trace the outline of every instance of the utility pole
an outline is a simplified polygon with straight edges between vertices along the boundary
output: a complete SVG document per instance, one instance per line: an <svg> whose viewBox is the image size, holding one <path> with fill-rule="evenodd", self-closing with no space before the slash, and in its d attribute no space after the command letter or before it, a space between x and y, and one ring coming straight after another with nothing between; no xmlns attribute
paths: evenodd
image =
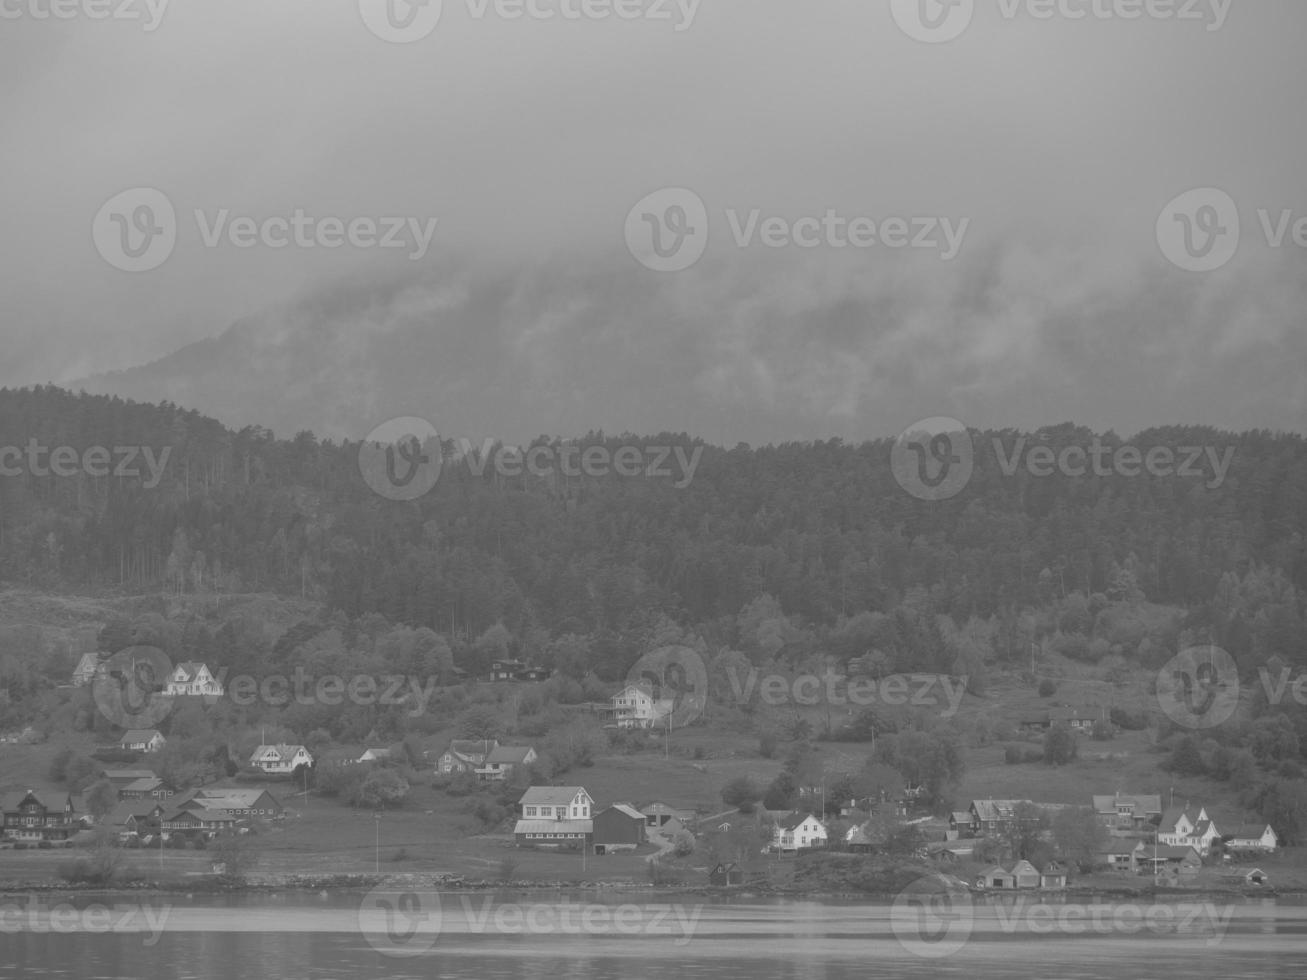
<svg viewBox="0 0 1307 980"><path fill-rule="evenodd" d="M379 875L379 846L380 836L381 814L380 810L374 811L375 829L375 872Z"/></svg>

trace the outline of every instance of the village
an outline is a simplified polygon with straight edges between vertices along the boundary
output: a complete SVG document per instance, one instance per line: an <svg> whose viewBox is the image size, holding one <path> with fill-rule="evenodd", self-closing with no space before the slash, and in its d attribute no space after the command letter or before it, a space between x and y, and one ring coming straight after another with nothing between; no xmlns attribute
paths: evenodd
<svg viewBox="0 0 1307 980"><path fill-rule="evenodd" d="M501 794L512 806L502 823L476 836L521 853L556 854L559 880L572 873L569 855L602 860L616 855L636 856L653 882L758 888L793 879L793 869L809 854L849 857L888 855L954 875L979 892L1062 891L1107 876L1145 878L1155 886L1194 887L1206 867L1205 885L1266 886L1270 875L1261 868L1282 846L1271 824L1206 804L1123 790L1087 794L1079 805L1027 799L975 799L943 816L921 806L921 788L908 785L859 798L827 799L825 785L800 787L798 806L772 811L755 801L707 812L702 801L655 797L656 783L641 784L642 797L597 799L580 780L542 786L529 780L540 753L528 741L453 738L414 757L406 746L379 744L314 753L307 745L278 742L257 745L232 777L204 786L176 786L148 766L169 742L163 730L127 728L107 751L130 762L102 766L86 796L44 788L4 793L0 850L63 850L109 840L125 850L203 851L232 838L274 838L291 827L329 775L393 774L402 769L448 788L457 781ZM657 739L669 721L673 703L644 684L627 684L604 702L587 705L609 731ZM224 685L204 663L187 661L177 665L160 692L171 698L221 699ZM1050 708L1022 720L1022 729L1084 731L1104 721L1091 709ZM489 684L539 684L551 672L513 659L492 663ZM70 685L82 689L94 681L103 660L88 654L78 665ZM500 874L511 872L519 860L504 856ZM1078 815L1082 822L1073 835L1060 830ZM30 741L30 731L10 736L11 743ZM384 808L375 816L378 839Z"/></svg>

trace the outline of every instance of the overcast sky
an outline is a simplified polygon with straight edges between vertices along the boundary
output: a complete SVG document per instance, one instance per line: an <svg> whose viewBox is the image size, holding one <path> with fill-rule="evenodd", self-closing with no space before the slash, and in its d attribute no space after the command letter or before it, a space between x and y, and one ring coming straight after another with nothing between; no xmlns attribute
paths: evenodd
<svg viewBox="0 0 1307 980"><path fill-rule="evenodd" d="M1196 19L1121 18L1131 0L1067 1L1088 17L1039 19L1017 0L978 0L969 27L945 44L909 38L886 0L701 0L692 15L669 1L669 20L508 19L473 14L479 0L445 0L439 24L422 40L391 44L369 29L357 0L175 0L152 31L146 0L127 5L139 20L93 19L80 8L71 20L40 19L52 0L0 0L0 305L5 343L0 385L61 382L154 360L250 316L296 303L346 276L533 275L546 268L591 284L598 274L632 296L630 319L612 315L606 352L626 389L596 383L584 409L559 423L646 430L687 426L714 440L889 436L914 419L948 413L980 427L1075 422L1123 431L1186 420L1230 427L1307 428L1307 225L1295 245L1293 221L1307 217L1306 3L1286 0L1174 0ZM204 246L203 226L219 216L290 217L298 207L313 217L439 219L428 251L414 262L411 249ZM960 236L954 257L937 248L736 245L730 221L772 217L945 218ZM627 249L627 214L642 197L665 187L691 188L706 204L710 234L705 257L683 273L645 269ZM148 272L120 272L97 249L92 224L111 197L138 186L160 190L177 210L177 243L167 262ZM1176 196L1194 187L1220 188L1235 203L1241 227L1237 252L1214 271L1181 270L1158 241L1159 217ZM621 358L651 355L643 304L652 294L673 319L668 337L692 323L697 335L656 349L716 416L687 419L657 379L641 390ZM584 340L559 323L523 319L521 355L539 358ZM1276 224L1291 210L1280 248L1267 243L1259 208ZM580 0L538 0L543 9L578 8Z"/></svg>

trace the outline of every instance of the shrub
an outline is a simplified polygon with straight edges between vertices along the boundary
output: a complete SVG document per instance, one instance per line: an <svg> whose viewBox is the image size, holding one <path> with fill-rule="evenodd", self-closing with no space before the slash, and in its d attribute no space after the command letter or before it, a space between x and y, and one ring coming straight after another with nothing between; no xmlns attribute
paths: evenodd
<svg viewBox="0 0 1307 980"><path fill-rule="evenodd" d="M1039 683L1038 694L1042 697L1052 697L1056 692L1057 688L1054 682L1050 679L1045 678Z"/></svg>

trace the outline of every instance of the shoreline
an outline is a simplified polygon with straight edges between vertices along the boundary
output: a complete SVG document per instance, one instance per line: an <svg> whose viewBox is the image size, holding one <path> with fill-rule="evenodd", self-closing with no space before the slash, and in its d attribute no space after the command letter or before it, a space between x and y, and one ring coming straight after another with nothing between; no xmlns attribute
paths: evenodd
<svg viewBox="0 0 1307 980"><path fill-rule="evenodd" d="M898 895L892 891L852 891L844 889L777 887L757 883L725 886L674 884L657 885L649 882L569 880L524 881L468 880L460 876L405 873L385 874L297 874L287 873L244 882L225 882L212 876L167 882L147 881L105 887L47 879L24 881L0 881L0 900L36 894L114 895L255 895L286 892L345 894L386 886L417 888L451 894L472 894L490 891L523 892L572 892L593 891L667 896L671 895L883 902L892 902ZM1084 887L1060 889L978 890L969 886L966 890L973 900L988 898L1034 898L1042 902L1052 898L1080 901L1109 898L1157 901L1178 898L1284 898L1307 897L1307 889L1262 887L1242 888L1148 886L1137 888Z"/></svg>

